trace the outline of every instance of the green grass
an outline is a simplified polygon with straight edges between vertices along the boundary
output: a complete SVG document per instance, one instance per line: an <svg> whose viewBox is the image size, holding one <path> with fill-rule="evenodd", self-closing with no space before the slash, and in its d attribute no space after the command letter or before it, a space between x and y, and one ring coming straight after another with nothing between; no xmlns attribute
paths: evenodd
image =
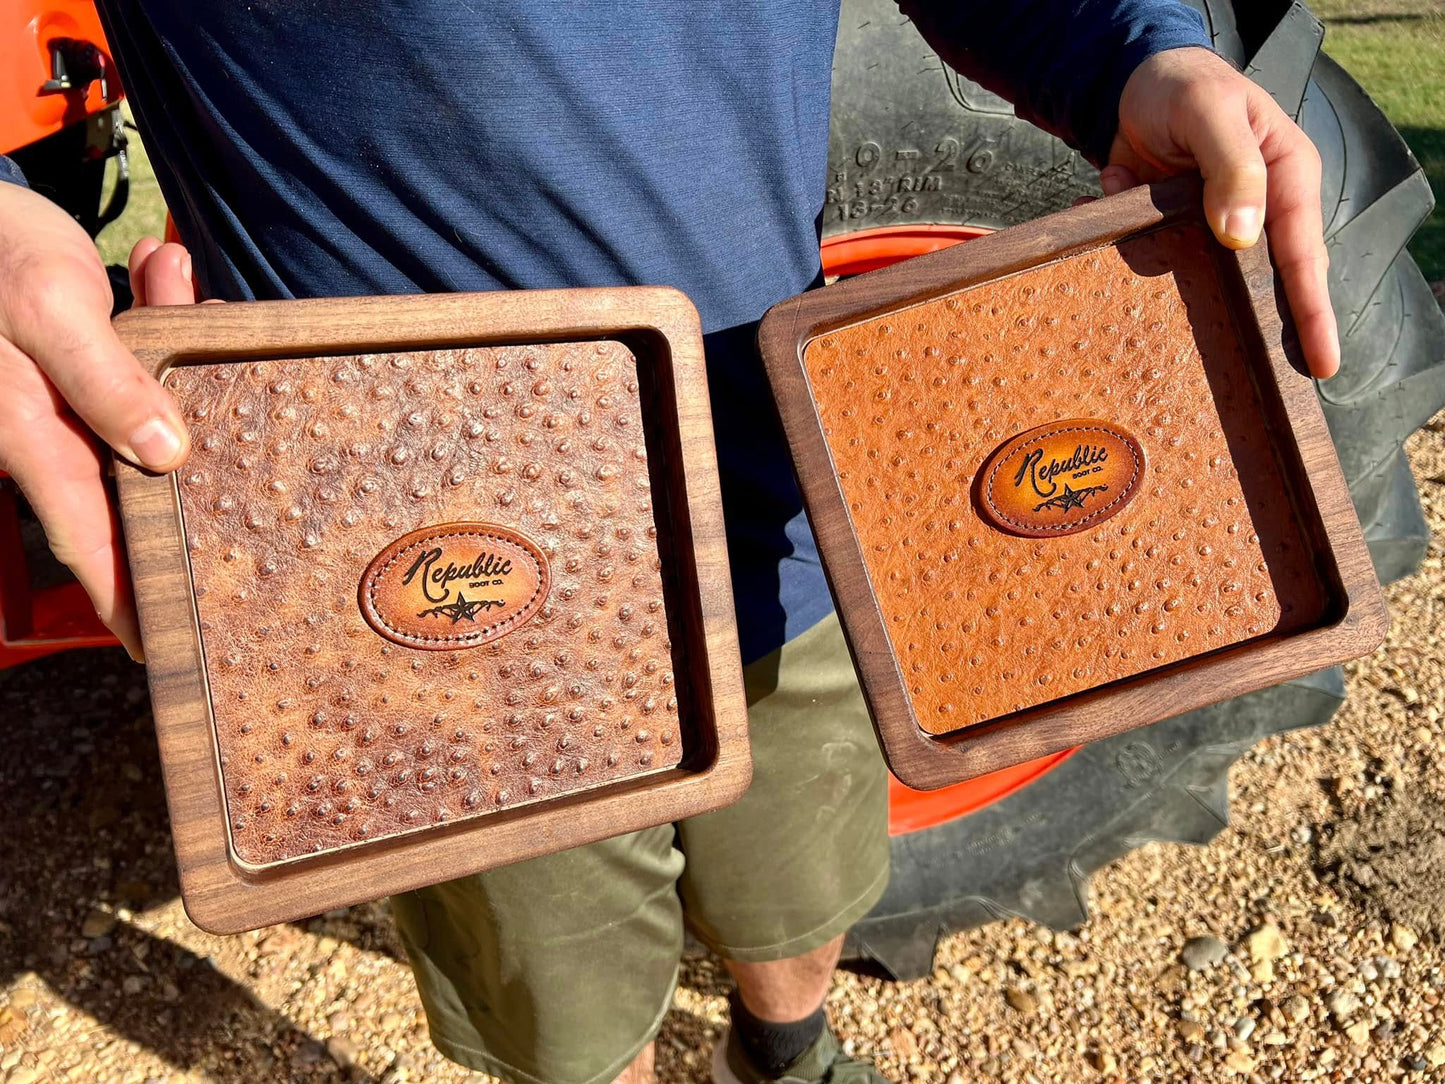
<svg viewBox="0 0 1445 1084"><path fill-rule="evenodd" d="M1348 71L1376 101L1399 130L1425 169L1436 198L1438 207L1413 240L1410 249L1429 281L1445 280L1445 212L1439 205L1445 202L1445 7L1436 0L1314 0L1312 7L1326 23L1325 51Z"/></svg>
<svg viewBox="0 0 1445 1084"><path fill-rule="evenodd" d="M1438 0L1314 0L1312 6L1326 23L1325 49L1373 96L1400 131L1426 170L1438 203L1445 206L1445 6ZM136 133L131 131L131 200L126 214L104 232L97 243L107 263L124 263L134 242L147 234L159 236L164 228L164 207L153 171ZM1445 280L1445 210L1439 206L1411 243L1411 251L1430 281Z"/></svg>

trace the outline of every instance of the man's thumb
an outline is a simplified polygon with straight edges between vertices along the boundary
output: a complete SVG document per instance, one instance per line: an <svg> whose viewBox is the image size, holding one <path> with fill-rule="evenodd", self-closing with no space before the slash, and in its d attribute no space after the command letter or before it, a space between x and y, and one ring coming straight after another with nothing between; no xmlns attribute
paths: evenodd
<svg viewBox="0 0 1445 1084"><path fill-rule="evenodd" d="M1209 223L1222 244L1235 249L1251 247L1258 239L1264 224L1267 184L1267 172L1257 136L1251 127L1245 110L1219 110L1198 121L1198 131L1191 133L1190 146L1204 180L1204 206Z"/></svg>

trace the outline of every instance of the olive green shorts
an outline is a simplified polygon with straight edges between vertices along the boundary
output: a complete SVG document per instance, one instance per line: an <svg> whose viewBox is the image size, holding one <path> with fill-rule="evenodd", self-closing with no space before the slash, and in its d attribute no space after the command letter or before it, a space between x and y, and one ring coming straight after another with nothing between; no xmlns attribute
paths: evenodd
<svg viewBox="0 0 1445 1084"><path fill-rule="evenodd" d="M414 969L434 1044L451 1060L514 1082L569 1084L611 1081L654 1036L670 1004L686 927L719 955L740 961L765 961L805 954L840 935L876 903L888 880L887 776L836 617L830 617L745 671L755 772L751 789L728 809L393 897L395 914Z"/></svg>

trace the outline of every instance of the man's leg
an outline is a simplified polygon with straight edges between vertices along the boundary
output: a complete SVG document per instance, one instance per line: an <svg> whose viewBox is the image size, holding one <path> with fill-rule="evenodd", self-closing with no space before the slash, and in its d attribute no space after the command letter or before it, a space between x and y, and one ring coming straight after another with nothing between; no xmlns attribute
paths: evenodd
<svg viewBox="0 0 1445 1084"><path fill-rule="evenodd" d="M745 1008L755 1017L764 1021L789 1022L807 1018L823 1005L846 935L840 934L832 940L806 954L788 959L766 962L724 961L737 984L739 997Z"/></svg>
<svg viewBox="0 0 1445 1084"><path fill-rule="evenodd" d="M844 940L842 934L811 952L790 959L767 962L725 961L738 986L730 1001L731 1015L729 1046L736 1048L722 1053L723 1061L739 1060L766 1078L775 1076L790 1068L796 1076L800 1060L811 1060L816 1071L826 1071L833 1057L818 1048L823 1038L832 1039L823 1005ZM739 1072L732 1068L733 1079L741 1079ZM719 1081L729 1079L725 1074L716 1074Z"/></svg>
<svg viewBox="0 0 1445 1084"><path fill-rule="evenodd" d="M655 1042L649 1042L621 1075L616 1078L613 1084L656 1084L655 1067Z"/></svg>
<svg viewBox="0 0 1445 1084"><path fill-rule="evenodd" d="M651 1084L650 1044L670 1003L684 933L676 883L683 864L671 824L393 897L393 908L417 981L434 1044L450 1059L517 1084L608 1084L619 1077L630 1084Z"/></svg>
<svg viewBox="0 0 1445 1084"><path fill-rule="evenodd" d="M846 930L873 906L886 887L888 870L887 775L836 616L831 616L771 656L745 669L755 776L749 792L734 806L679 823L678 836L688 860L679 884L686 919L695 934L723 958L739 984L733 1006L734 1024L752 1055L780 1054L823 1028L822 1005Z"/></svg>
<svg viewBox="0 0 1445 1084"><path fill-rule="evenodd" d="M740 1000L749 1012L763 1021L792 1022L812 1017L823 1004L844 942L844 934L809 953L791 959L759 963L726 960L725 964L737 983ZM614 1084L655 1084L654 1063L655 1045L650 1042Z"/></svg>

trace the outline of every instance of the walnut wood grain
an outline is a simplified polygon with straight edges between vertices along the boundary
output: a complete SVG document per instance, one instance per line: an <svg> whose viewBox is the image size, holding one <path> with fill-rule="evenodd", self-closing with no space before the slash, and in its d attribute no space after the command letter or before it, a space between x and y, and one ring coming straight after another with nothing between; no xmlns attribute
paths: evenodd
<svg viewBox="0 0 1445 1084"><path fill-rule="evenodd" d="M1363 654L1382 641L1388 618L1312 386L1288 359L1286 323L1264 245L1234 254L1215 244L1201 218L1197 181L1185 181L1132 191L786 301L769 312L758 335L837 605L890 767L910 787L941 786L1145 724ZM1133 433L1145 451L1147 477L1129 506L1089 531L1056 538L1019 538L976 515L976 472L1000 445L1035 426L1073 417L1097 417Z"/></svg>
<svg viewBox="0 0 1445 1084"><path fill-rule="evenodd" d="M199 926L223 933L291 919L713 809L740 795L750 776L746 724L697 314L675 290L641 288L264 303L137 310L116 321L124 341L171 387L194 429L195 454L176 476L157 477L119 463L117 473L185 905ZM381 635L361 612L357 587L374 557L410 532L454 521L491 523L514 530L545 559L528 582L549 592L514 630L457 650L430 650Z"/></svg>

